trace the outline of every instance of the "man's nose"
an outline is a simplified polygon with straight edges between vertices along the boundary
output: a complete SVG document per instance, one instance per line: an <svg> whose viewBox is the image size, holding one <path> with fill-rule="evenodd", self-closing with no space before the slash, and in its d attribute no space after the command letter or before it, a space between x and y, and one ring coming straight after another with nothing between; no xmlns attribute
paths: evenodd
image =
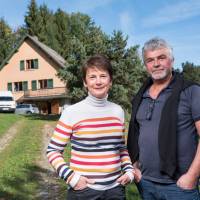
<svg viewBox="0 0 200 200"><path fill-rule="evenodd" d="M155 58L154 61L154 67L156 67L160 66L160 62L159 59Z"/></svg>

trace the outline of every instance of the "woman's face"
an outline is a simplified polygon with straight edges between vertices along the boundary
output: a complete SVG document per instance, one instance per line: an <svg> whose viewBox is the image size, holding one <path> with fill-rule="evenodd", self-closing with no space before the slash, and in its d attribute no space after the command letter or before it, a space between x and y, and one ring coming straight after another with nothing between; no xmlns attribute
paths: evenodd
<svg viewBox="0 0 200 200"><path fill-rule="evenodd" d="M89 67L86 73L86 77L84 83L84 85L88 90L91 95L97 98L101 99L106 97L110 88L112 84L112 81L110 76L107 70L101 70L95 67Z"/></svg>

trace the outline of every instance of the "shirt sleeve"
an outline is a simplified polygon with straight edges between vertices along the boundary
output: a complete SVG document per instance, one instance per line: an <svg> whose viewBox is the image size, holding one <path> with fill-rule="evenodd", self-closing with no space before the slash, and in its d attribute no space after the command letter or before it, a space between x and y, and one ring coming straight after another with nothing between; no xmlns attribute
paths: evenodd
<svg viewBox="0 0 200 200"><path fill-rule="evenodd" d="M120 155L122 170L130 176L130 172L132 175L133 168L129 155L127 150L126 143L127 133L125 127L124 112L122 109L122 117L121 117L123 125L123 131L122 136L123 134L122 139L123 137L122 142L122 144L120 150Z"/></svg>
<svg viewBox="0 0 200 200"><path fill-rule="evenodd" d="M195 121L199 121L200 119L200 87L199 85L195 85L191 87L191 106L192 116L194 120Z"/></svg>
<svg viewBox="0 0 200 200"><path fill-rule="evenodd" d="M49 143L47 150L47 157L49 162L56 171L61 178L68 182L68 178L72 175L73 172L74 171L70 169L68 165L65 161L63 157L64 148L66 147L70 140L70 139L72 132L72 127L70 123L69 116L70 116L66 109L62 114L57 124Z"/></svg>

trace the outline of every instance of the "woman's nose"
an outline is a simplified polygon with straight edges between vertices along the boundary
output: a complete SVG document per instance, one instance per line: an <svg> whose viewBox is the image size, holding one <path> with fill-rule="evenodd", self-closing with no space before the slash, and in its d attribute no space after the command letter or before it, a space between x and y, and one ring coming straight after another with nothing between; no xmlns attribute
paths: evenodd
<svg viewBox="0 0 200 200"><path fill-rule="evenodd" d="M101 83L101 78L99 77L96 78L96 83L99 84Z"/></svg>

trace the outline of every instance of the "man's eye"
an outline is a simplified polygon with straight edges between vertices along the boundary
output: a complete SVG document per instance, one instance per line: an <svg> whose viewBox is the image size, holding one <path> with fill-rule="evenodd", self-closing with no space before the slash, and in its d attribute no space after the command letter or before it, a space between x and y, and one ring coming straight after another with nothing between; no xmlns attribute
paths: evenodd
<svg viewBox="0 0 200 200"><path fill-rule="evenodd" d="M149 63L150 63L154 61L153 59L149 59L144 62Z"/></svg>
<svg viewBox="0 0 200 200"><path fill-rule="evenodd" d="M157 59L162 60L166 59L166 56L162 56Z"/></svg>

